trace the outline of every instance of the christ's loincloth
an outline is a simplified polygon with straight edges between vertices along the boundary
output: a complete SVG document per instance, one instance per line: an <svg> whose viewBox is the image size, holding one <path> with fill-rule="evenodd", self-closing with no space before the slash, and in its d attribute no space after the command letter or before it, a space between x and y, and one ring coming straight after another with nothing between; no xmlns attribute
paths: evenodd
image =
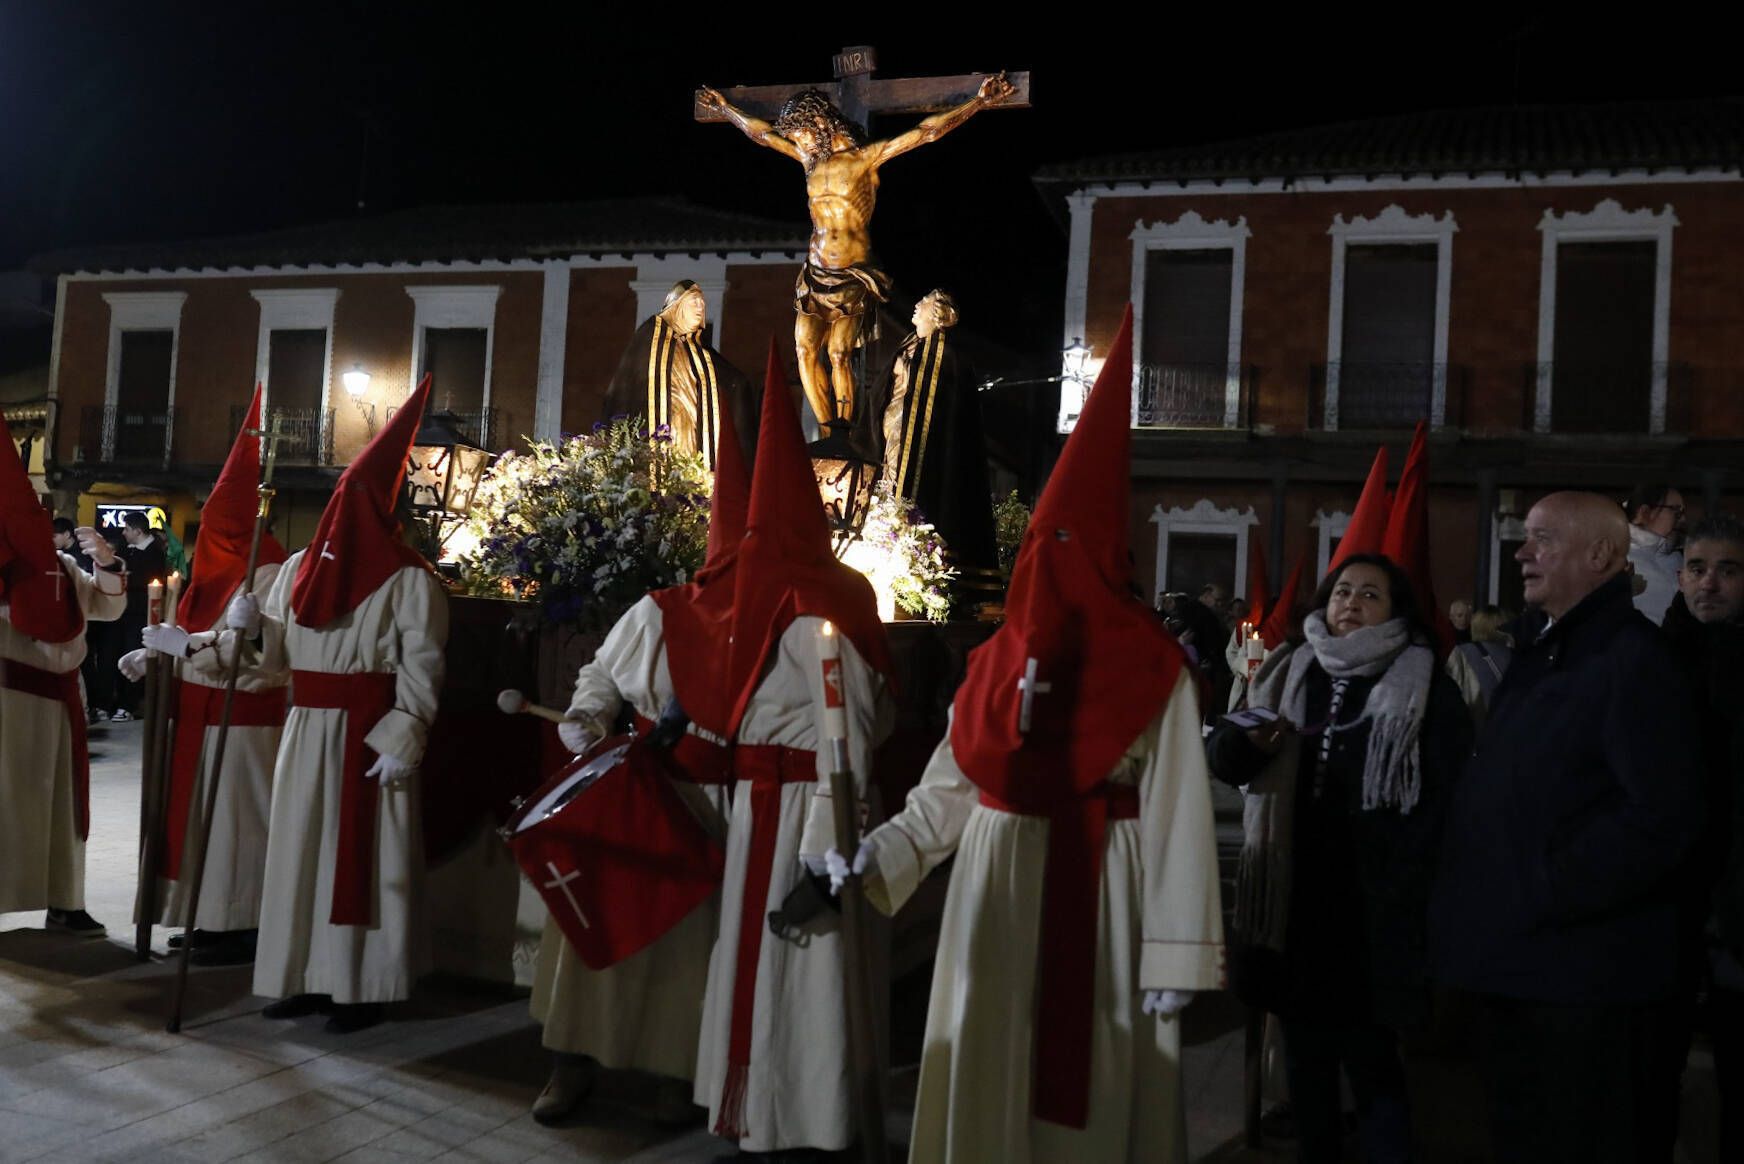
<svg viewBox="0 0 1744 1164"><path fill-rule="evenodd" d="M889 276L871 265L860 263L841 269L819 267L808 259L796 279L794 303L797 312L832 323L838 320L860 316L866 312L868 295L881 302L888 300L892 284Z"/></svg>

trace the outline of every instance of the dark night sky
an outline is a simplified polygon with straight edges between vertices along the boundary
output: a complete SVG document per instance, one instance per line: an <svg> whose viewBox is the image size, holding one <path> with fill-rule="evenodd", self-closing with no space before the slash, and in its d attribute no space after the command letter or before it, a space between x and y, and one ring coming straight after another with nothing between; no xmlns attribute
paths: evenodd
<svg viewBox="0 0 1744 1164"><path fill-rule="evenodd" d="M1376 44L1342 20L1280 24L1261 7L1194 18L1158 6L1129 26L1109 21L1082 27L1008 16L998 5L899 8L906 21L809 22L802 31L764 32L761 44L727 19L683 20L693 5L616 4L602 21L597 0L556 13L521 4L290 4L214 3L0 0L0 271L55 247L245 231L353 215L360 195L371 212L425 203L564 200L637 193L679 193L703 203L803 222L801 174L793 163L753 146L728 127L689 121L689 94L695 85L828 80L830 54L849 42L875 44L882 76L1014 68L1034 71L1035 110L993 113L886 168L873 237L886 265L911 295L939 283L953 288L982 331L1018 349L1054 348L1058 334L1065 239L1029 181L1038 165L1080 156L1181 144L1336 120L1447 106L1719 94L1736 70L1729 49L1679 46L1674 38L1566 36L1564 22L1517 11L1490 24L1465 11ZM921 30L914 17L939 12L948 33ZM793 18L802 8L768 5L754 11ZM904 127L894 119L873 126L882 135ZM957 27L969 18L989 26L973 33Z"/></svg>

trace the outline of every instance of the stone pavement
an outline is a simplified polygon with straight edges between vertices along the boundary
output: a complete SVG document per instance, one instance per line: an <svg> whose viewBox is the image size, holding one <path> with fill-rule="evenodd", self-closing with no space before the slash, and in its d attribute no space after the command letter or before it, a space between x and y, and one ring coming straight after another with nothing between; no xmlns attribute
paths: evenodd
<svg viewBox="0 0 1744 1164"><path fill-rule="evenodd" d="M181 1161L624 1161L639 1164L690 1164L711 1160L726 1148L700 1128L664 1128L641 1114L653 1098L649 1081L610 1076L577 1127L542 1129L526 1114L548 1067L522 993L449 979L431 980L383 1026L345 1038L326 1035L317 1017L288 1023L262 1020L246 967L193 971L184 1034L163 1032L175 964L165 958L168 930L154 930L154 961L134 961L131 925L137 833L139 725L104 725L93 730L92 831L87 860L89 911L112 928L108 941L80 941L46 933L40 913L0 916L0 1162ZM1293 1158L1286 1143L1253 1150L1240 1144L1241 1012L1226 995L1209 995L1188 1009L1184 1034L1189 1141L1193 1160L1280 1161ZM1484 1160L1475 1081L1457 1057L1415 1059L1412 1070L1422 1160L1451 1162ZM1699 1047L1692 1065L1683 1162L1711 1161L1711 1061ZM926 983L909 980L894 993L895 1043L919 1031ZM897 1073L894 1090L913 1089L913 1071ZM906 1135L906 1112L894 1111L891 1132Z"/></svg>

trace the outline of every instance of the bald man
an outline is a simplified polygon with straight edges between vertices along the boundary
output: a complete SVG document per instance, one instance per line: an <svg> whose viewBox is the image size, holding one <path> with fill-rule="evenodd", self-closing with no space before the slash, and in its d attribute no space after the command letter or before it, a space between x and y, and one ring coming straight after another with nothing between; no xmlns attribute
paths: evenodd
<svg viewBox="0 0 1744 1164"><path fill-rule="evenodd" d="M1566 492L1548 496L1529 511L1519 560L1528 608L1518 649L1453 797L1431 916L1431 960L1443 984L1474 993L1481 1016L1496 1161L1669 1161L1661 1115L1669 1068L1663 1055L1642 1052L1662 1045L1678 1019L1678 871L1703 821L1698 724L1678 665L1656 628L1635 609L1625 565L1631 540L1618 506L1595 494Z"/></svg>

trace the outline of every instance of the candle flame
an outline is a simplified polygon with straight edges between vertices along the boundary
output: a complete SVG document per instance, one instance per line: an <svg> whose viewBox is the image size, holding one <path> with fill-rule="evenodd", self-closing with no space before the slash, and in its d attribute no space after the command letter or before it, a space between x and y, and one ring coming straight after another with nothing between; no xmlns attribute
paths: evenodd
<svg viewBox="0 0 1744 1164"><path fill-rule="evenodd" d="M822 634L826 636L834 636L835 630L832 622L825 620L822 626Z"/></svg>

